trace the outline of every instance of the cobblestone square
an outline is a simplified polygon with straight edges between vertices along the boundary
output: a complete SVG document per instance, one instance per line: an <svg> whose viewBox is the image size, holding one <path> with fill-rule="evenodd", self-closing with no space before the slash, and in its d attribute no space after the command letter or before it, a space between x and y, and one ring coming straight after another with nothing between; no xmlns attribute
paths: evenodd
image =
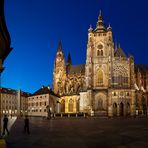
<svg viewBox="0 0 148 148"><path fill-rule="evenodd" d="M31 117L30 120L30 135L24 134L23 131L24 125L23 118L18 118L12 127L10 135L6 137L6 141L9 148L50 148L48 147L55 148L59 148L63 147L70 148L112 148L110 147L117 148L148 148L148 118L145 117L141 118L112 118L114 119L108 118L57 118L49 120L37 117L35 118Z"/></svg>

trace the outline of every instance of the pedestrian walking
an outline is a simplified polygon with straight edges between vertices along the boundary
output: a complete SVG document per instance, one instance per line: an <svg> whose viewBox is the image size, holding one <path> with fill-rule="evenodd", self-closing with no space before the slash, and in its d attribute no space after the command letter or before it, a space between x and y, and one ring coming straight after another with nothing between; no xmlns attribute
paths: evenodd
<svg viewBox="0 0 148 148"><path fill-rule="evenodd" d="M29 120L27 115L26 114L24 121L24 131L26 134L26 131L29 135L30 134L29 127Z"/></svg>
<svg viewBox="0 0 148 148"><path fill-rule="evenodd" d="M9 134L9 132L7 127L8 125L8 119L7 115L4 115L3 124L3 135L5 135L5 131L6 129L8 136Z"/></svg>
<svg viewBox="0 0 148 148"><path fill-rule="evenodd" d="M51 111L49 107L47 108L49 108L48 111L48 117L47 117L50 121L51 117Z"/></svg>

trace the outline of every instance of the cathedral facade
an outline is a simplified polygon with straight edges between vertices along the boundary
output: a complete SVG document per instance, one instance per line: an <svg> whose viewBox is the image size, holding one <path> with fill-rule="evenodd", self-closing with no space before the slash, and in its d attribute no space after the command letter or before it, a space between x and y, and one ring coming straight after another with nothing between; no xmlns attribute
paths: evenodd
<svg viewBox="0 0 148 148"><path fill-rule="evenodd" d="M79 65L73 65L71 58L69 53L68 58L65 62L65 57L63 52L61 43L59 43L54 64L53 79L52 89L54 93L60 95L60 113L72 113L85 112L92 115L101 116L103 115L112 117L113 116L134 116L136 113L136 94L135 83L136 81L134 60L132 56L127 56L124 52L121 47L115 47L113 39L112 29L110 25L107 28L104 23L103 18L100 12L95 30L91 26L88 30L88 39L86 55L86 63Z"/></svg>

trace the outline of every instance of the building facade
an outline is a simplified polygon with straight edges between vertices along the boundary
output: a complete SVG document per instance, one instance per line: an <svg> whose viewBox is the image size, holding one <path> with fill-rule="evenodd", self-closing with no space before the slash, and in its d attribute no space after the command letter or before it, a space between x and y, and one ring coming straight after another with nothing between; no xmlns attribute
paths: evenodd
<svg viewBox="0 0 148 148"><path fill-rule="evenodd" d="M136 109L138 114L141 115L147 115L148 113L148 66L140 65L135 65L135 90L136 88L135 95Z"/></svg>
<svg viewBox="0 0 148 148"><path fill-rule="evenodd" d="M25 92L23 92L20 90L15 90L7 88L1 88L1 97L2 107L1 105L2 110L2 114L5 114L14 116L18 116L22 114L22 115L26 113L27 113L28 106L27 99L30 94Z"/></svg>
<svg viewBox="0 0 148 148"><path fill-rule="evenodd" d="M53 93L50 88L51 87L42 86L44 87L42 87L33 94L32 95L28 97L28 115L31 116L37 116L48 117L49 111L50 109L50 113L57 113L58 111L57 107L59 106L57 104L58 100L58 96Z"/></svg>
<svg viewBox="0 0 148 148"><path fill-rule="evenodd" d="M86 63L81 65L72 65L72 61L69 53L68 58L65 62L65 57L63 52L61 43L59 43L54 64L53 79L53 85L52 83L53 92L60 95L60 111L64 113L70 113L85 112L96 115L100 116L105 115L112 117L113 116L134 116L136 113L136 109L139 109L139 104L136 104L136 95L141 93L139 90L136 90L137 74L135 70L135 65L133 56L127 56L121 47L116 47L113 38L113 34L111 26L106 27L102 15L100 11L96 27L94 30L91 26L88 30L88 40L86 52ZM141 79L141 84L148 84L146 79L139 78Z"/></svg>

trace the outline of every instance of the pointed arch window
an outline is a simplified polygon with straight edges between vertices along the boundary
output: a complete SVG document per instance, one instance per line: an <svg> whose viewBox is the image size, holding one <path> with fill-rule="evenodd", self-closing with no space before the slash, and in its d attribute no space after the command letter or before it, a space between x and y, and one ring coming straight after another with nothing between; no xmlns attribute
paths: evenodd
<svg viewBox="0 0 148 148"><path fill-rule="evenodd" d="M103 50L98 49L97 52L97 56L103 56Z"/></svg>
<svg viewBox="0 0 148 148"><path fill-rule="evenodd" d="M62 100L61 103L61 112L65 112L65 100Z"/></svg>
<svg viewBox="0 0 148 148"><path fill-rule="evenodd" d="M68 108L69 112L73 112L73 104L74 104L72 99L69 100Z"/></svg>
<svg viewBox="0 0 148 148"><path fill-rule="evenodd" d="M100 68L97 73L98 77L98 85L103 85L103 72Z"/></svg>
<svg viewBox="0 0 148 148"><path fill-rule="evenodd" d="M100 50L97 50L97 56L100 56Z"/></svg>
<svg viewBox="0 0 148 148"><path fill-rule="evenodd" d="M103 50L101 50L101 56L103 56Z"/></svg>

